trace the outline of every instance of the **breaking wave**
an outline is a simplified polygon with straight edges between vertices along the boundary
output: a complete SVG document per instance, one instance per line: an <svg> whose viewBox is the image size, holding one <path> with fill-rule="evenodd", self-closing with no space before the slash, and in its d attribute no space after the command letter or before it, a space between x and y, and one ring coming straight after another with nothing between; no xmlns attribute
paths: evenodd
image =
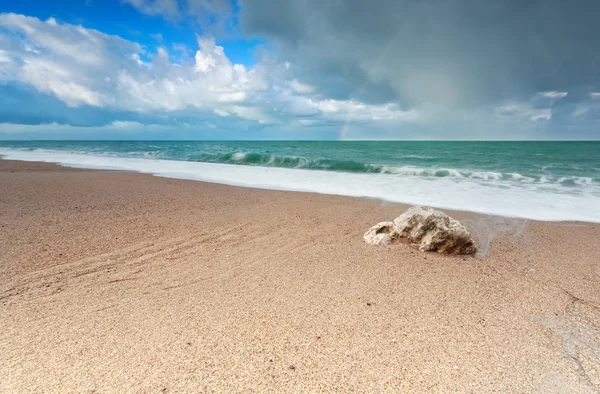
<svg viewBox="0 0 600 394"><path fill-rule="evenodd" d="M122 170L153 174L158 176L196 180L249 187L375 198L393 202L427 205L448 209L453 209L538 220L575 220L600 223L600 190L598 180L585 177L545 176L535 177L517 173L509 173L409 167L379 166L355 162L245 154L240 152L191 158L180 156L178 160L155 157L124 157L120 155L42 150L0 149L0 155L7 159L54 162L73 167Z"/></svg>
<svg viewBox="0 0 600 394"><path fill-rule="evenodd" d="M194 154L185 159L189 161L255 166L287 168L358 173L393 174L398 175L441 178L455 178L479 180L512 181L527 183L553 183L571 187L584 186L600 182L600 180L587 177L559 177L535 175L527 175L511 172L505 173L489 171L480 171L464 169L406 166L381 165L348 160L338 160L319 158L312 158L297 156L281 156L256 153L233 152L229 153L210 153Z"/></svg>

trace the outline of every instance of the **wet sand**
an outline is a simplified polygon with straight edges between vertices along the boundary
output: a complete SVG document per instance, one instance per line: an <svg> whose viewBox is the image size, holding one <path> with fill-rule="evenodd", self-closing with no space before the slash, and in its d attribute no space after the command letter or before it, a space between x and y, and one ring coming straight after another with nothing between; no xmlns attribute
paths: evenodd
<svg viewBox="0 0 600 394"><path fill-rule="evenodd" d="M372 224L398 216L407 206L365 199L252 189L121 172L68 169L51 164L0 161L0 392L535 392L588 393L600 391L600 224L539 222L446 211L467 224L482 246L482 256L450 257L416 251L403 244L380 248L363 243L362 235Z"/></svg>

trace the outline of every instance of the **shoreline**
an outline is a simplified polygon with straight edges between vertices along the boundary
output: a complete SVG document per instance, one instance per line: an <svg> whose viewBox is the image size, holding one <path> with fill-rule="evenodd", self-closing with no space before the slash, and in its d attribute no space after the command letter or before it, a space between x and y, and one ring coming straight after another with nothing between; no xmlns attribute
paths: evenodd
<svg viewBox="0 0 600 394"><path fill-rule="evenodd" d="M187 182L195 182L218 185L236 188L277 192L309 194L319 195L368 201L372 201L382 205L395 205L407 208L414 205L421 206L428 206L447 213L451 216L467 217L472 220L475 217L480 217L495 218L499 220L514 221L518 222L561 223L577 225L589 225L600 224L600 222L576 220L545 220L514 216L509 216L497 214L459 209L446 208L434 205L432 206L422 204L392 201L377 197L359 196L352 196L340 194L329 194L310 191L264 188L257 186L248 186L196 179L181 178L151 173L140 172L135 170L81 167L66 165L59 162L19 160L9 159L5 156L0 154L0 161L20 163L24 165L37 163L41 164L45 164L71 170L110 172L118 172L141 175ZM399 216L403 211L396 215ZM470 229L478 230L472 227Z"/></svg>
<svg viewBox="0 0 600 394"><path fill-rule="evenodd" d="M593 223L600 223L600 198L591 194L563 194L564 191L540 192L533 188L511 188L504 185L484 185L464 180L459 182L450 178L422 179L410 176L395 176L390 174L352 173L333 171L318 171L299 168L287 168L157 159L95 156L69 152L15 151L5 156L11 160L20 160L36 162L48 162L71 168L126 171L176 179L182 179L269 190L315 193L329 195L377 199L391 203L431 206L446 210L458 211L520 219L544 221L573 221Z"/></svg>
<svg viewBox="0 0 600 394"><path fill-rule="evenodd" d="M586 393L600 390L597 326L600 322L599 224L581 222L551 222L514 219L449 210L444 211L481 231L479 242L489 243L484 258L439 256L398 245L382 248L364 244L362 234L374 223L400 215L408 206L363 198L247 188L118 171L75 169L47 163L0 160L0 311L0 347L5 355L0 360L0 391L258 391L386 391L561 392Z"/></svg>

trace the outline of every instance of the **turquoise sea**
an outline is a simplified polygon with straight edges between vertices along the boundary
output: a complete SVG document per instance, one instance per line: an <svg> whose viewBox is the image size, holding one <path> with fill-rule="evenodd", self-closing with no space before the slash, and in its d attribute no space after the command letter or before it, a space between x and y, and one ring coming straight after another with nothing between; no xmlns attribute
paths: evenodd
<svg viewBox="0 0 600 394"><path fill-rule="evenodd" d="M600 142L484 142L382 141L97 141L0 141L0 154L8 158L57 162L71 166L131 170L165 176L210 181L244 186L379 198L385 200L544 220L579 220L600 222Z"/></svg>

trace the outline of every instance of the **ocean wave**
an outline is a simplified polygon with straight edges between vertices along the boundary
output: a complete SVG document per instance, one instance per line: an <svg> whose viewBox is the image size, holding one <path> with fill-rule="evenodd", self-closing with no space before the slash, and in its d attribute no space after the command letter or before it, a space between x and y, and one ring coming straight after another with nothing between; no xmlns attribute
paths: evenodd
<svg viewBox="0 0 600 394"><path fill-rule="evenodd" d="M564 187L559 183L547 183L542 186L531 183L502 183L502 179L495 181L456 181L457 174L469 171L447 172L433 171L431 177L417 176L402 176L334 171L311 171L304 169L272 168L265 166L235 166L230 164L142 158L97 156L88 154L42 151L24 151L0 149L0 155L5 155L5 159L56 162L72 167L134 171L166 177L196 180L267 189L286 190L374 198L395 202L426 205L447 209L453 209L538 220L576 220L600 223L600 195L594 191L594 187L578 188ZM520 178L512 174L471 172L471 176L513 177ZM249 154L232 154L231 159L241 161L248 159ZM571 179L586 183L575 177L562 179L563 183ZM420 174L421 169L411 169Z"/></svg>
<svg viewBox="0 0 600 394"><path fill-rule="evenodd" d="M287 168L357 173L369 173L440 178L452 178L469 179L483 181L503 181L523 183L552 184L557 184L567 187L573 187L588 186L599 181L588 177L561 177L546 175L527 175L511 172L482 171L466 169L406 166L399 166L380 164L365 163L349 160L338 160L319 158L310 158L299 156L281 156L266 154L243 152L228 152L226 153L204 153L191 155L186 159L189 161L256 166Z"/></svg>
<svg viewBox="0 0 600 394"><path fill-rule="evenodd" d="M348 172L365 173L383 173L387 172L385 166L364 163L348 160L318 159L299 156L281 156L257 153L235 152L227 153L204 153L191 155L187 160L192 161L228 164L248 165L272 167L310 169L319 170Z"/></svg>
<svg viewBox="0 0 600 394"><path fill-rule="evenodd" d="M121 157L199 162L223 164L327 171L348 173L387 174L408 177L416 177L433 179L444 178L451 180L467 180L485 183L502 187L521 185L557 186L566 190L571 189L597 189L600 184L600 178L577 176L568 176L553 174L547 171L549 167L560 167L559 163L551 163L535 173L529 174L472 169L429 166L401 165L366 163L354 160L343 160L263 153L236 151L227 152L197 153L182 155L181 152L165 150L125 150L120 152L101 150L94 151L41 149L29 147L9 149L13 151L49 153L77 154L99 156L114 158ZM405 154L403 158L410 156ZM425 156L411 155L417 157Z"/></svg>

